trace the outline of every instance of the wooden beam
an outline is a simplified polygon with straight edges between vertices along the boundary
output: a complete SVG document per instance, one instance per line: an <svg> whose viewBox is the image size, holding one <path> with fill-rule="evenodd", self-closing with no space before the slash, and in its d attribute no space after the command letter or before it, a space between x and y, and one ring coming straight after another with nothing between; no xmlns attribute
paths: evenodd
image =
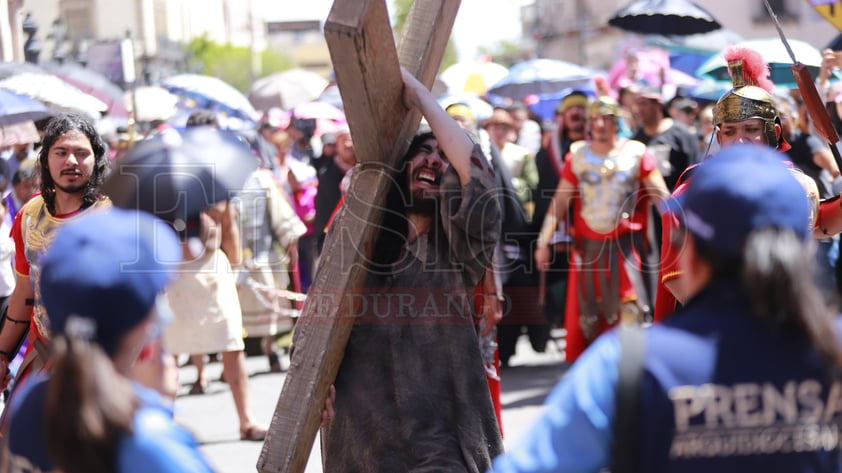
<svg viewBox="0 0 842 473"><path fill-rule="evenodd" d="M290 365L257 466L260 473L303 472L319 427L324 401L338 371L357 311L358 294L364 287L367 269L382 214L382 204L389 189L394 168L405 152L418 127L421 113L408 110L403 103L403 85L398 64L403 65L430 89L436 77L461 0L426 0L413 2L398 53L384 0L335 0L325 26L325 33L359 164L355 170L344 207L335 220L328 235L316 275L296 326L295 342Z"/></svg>

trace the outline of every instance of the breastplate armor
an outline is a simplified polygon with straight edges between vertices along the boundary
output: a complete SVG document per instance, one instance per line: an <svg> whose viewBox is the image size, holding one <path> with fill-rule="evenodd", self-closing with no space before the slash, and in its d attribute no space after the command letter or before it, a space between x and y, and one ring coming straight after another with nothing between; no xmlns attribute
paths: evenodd
<svg viewBox="0 0 842 473"><path fill-rule="evenodd" d="M619 220L630 218L637 198L636 193L639 187L640 163L645 147L642 143L630 141L619 145L607 156L594 154L586 144L573 151L573 170L579 179L578 188L581 203L580 216L591 229L600 233L609 233L615 229Z"/></svg>
<svg viewBox="0 0 842 473"><path fill-rule="evenodd" d="M812 234L814 229L818 214L820 197L817 185L813 179L805 174L799 169L793 167L789 169L805 190L810 208L808 227L808 234Z"/></svg>

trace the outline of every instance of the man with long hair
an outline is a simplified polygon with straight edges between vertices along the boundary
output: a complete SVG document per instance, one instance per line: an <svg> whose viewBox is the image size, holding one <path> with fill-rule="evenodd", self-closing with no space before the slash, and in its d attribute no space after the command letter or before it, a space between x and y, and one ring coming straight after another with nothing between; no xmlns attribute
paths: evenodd
<svg viewBox="0 0 842 473"><path fill-rule="evenodd" d="M438 104L427 89L404 70L405 102L423 113L432 130L415 136L393 183L362 294L351 294L362 301L335 382L335 399L326 406L327 419L323 431L325 471L368 471L372 472L439 471L485 472L492 458L502 451L502 443L486 380L474 321L473 290L489 265L500 232L499 209L493 190L493 172L480 148ZM327 240L344 236L333 226ZM312 294L307 297L328 297L332 294Z"/></svg>
<svg viewBox="0 0 842 473"><path fill-rule="evenodd" d="M101 194L100 188L106 178L107 162L104 143L91 120L79 114L67 113L55 117L48 123L38 158L41 177L40 194L33 197L20 209L13 223L12 234L16 247L15 267L17 278L0 333L0 385L4 388L9 383L8 366L28 328L31 347L18 373L18 379L30 371L42 369L47 357L50 330L49 317L41 302L39 258L49 246L56 230L61 225L91 212L97 208L110 207L110 200Z"/></svg>

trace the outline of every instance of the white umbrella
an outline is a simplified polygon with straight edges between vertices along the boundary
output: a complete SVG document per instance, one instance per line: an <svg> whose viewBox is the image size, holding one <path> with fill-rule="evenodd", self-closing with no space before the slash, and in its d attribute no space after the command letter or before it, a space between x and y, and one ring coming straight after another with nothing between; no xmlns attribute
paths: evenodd
<svg viewBox="0 0 842 473"><path fill-rule="evenodd" d="M538 95L558 92L571 87L585 87L592 82L593 72L576 64L552 59L536 58L514 65L510 68L507 76L489 88L488 94L520 100L529 95Z"/></svg>
<svg viewBox="0 0 842 473"><path fill-rule="evenodd" d="M55 113L70 110L80 111L94 118L98 118L109 108L104 102L80 90L57 77L49 74L29 73L21 73L0 81L0 87L16 92L42 102Z"/></svg>
<svg viewBox="0 0 842 473"><path fill-rule="evenodd" d="M472 112L476 121L481 122L491 117L493 110L493 106L474 93L462 93L447 96L439 99L438 101L441 107L445 109L454 104L463 104L469 108Z"/></svg>
<svg viewBox="0 0 842 473"><path fill-rule="evenodd" d="M177 109L178 97L174 95L165 89L159 86L140 86L134 91L136 108L136 120L139 122L150 122L156 120L166 121L177 113ZM126 93L127 108L131 108L131 97L129 92Z"/></svg>
<svg viewBox="0 0 842 473"><path fill-rule="evenodd" d="M300 105L316 100L329 84L327 80L318 74L302 68L296 68L261 78L254 83L249 94L249 99L256 108L264 111L274 107L288 110Z"/></svg>
<svg viewBox="0 0 842 473"><path fill-rule="evenodd" d="M478 95L484 95L490 86L494 85L508 75L509 71L505 66L493 62L487 60L481 60L457 63L450 66L441 73L440 78L447 86L450 93L457 94L468 92Z"/></svg>

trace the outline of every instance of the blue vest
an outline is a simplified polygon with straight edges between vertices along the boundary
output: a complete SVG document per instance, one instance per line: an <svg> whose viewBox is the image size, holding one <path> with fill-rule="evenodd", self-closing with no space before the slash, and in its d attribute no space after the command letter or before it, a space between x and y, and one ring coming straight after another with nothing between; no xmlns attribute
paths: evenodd
<svg viewBox="0 0 842 473"><path fill-rule="evenodd" d="M691 301L683 311L649 330L646 339L645 370L642 386L642 472L827 472L842 471L839 447L842 437L839 426L842 418L842 381L829 382L825 363L804 337L771 329L767 323L752 315L749 304L736 280L715 282Z"/></svg>

